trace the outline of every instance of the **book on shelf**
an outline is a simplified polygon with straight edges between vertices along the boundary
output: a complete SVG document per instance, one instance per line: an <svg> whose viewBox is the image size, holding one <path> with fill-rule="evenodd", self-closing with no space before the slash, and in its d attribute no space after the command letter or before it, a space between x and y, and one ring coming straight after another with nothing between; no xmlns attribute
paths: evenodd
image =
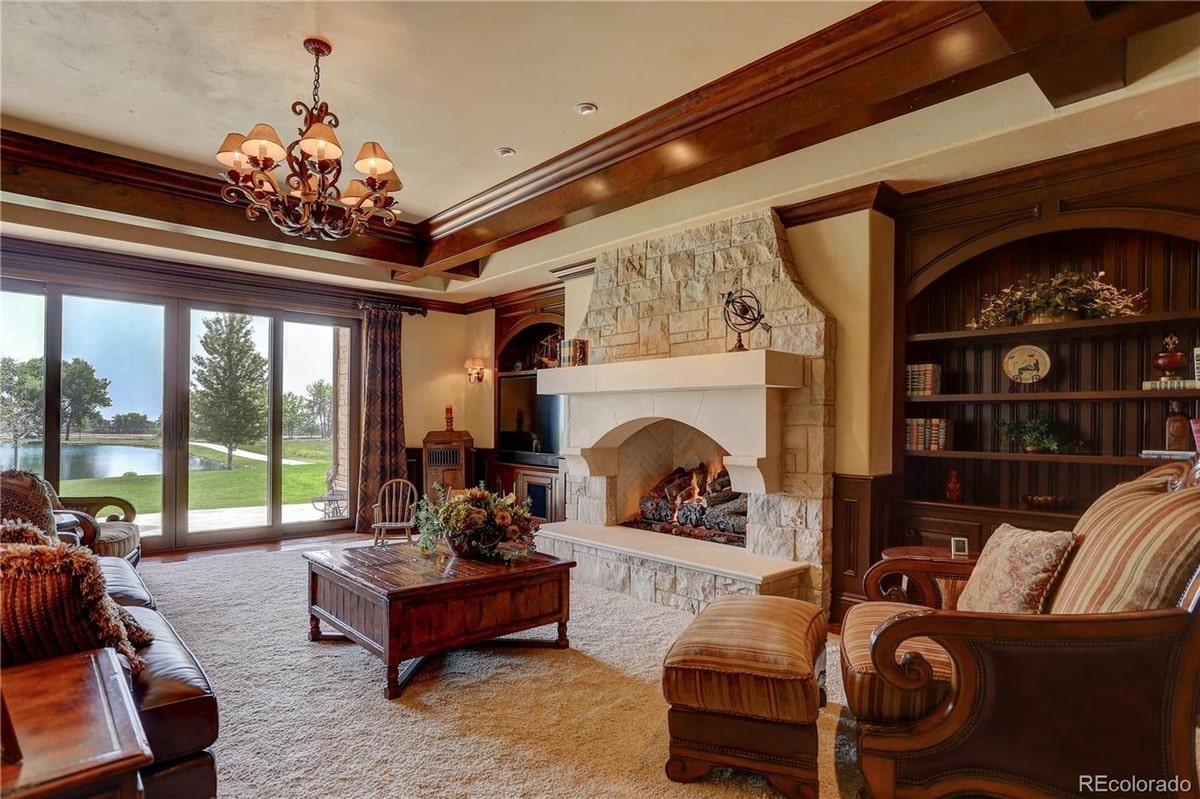
<svg viewBox="0 0 1200 799"><path fill-rule="evenodd" d="M945 418L905 418L905 450L922 451L945 450L950 448L949 442L950 421Z"/></svg>
<svg viewBox="0 0 1200 799"><path fill-rule="evenodd" d="M941 365L932 363L906 364L905 371L905 392L907 396L929 396L941 393Z"/></svg>
<svg viewBox="0 0 1200 799"><path fill-rule="evenodd" d="M1183 379L1181 378L1164 380L1160 379L1143 381L1141 386L1143 390L1170 390L1193 389L1200 389L1200 379Z"/></svg>
<svg viewBox="0 0 1200 799"><path fill-rule="evenodd" d="M1196 455L1196 452L1187 450L1180 451L1166 450L1143 450L1139 453L1139 457L1148 458L1170 460L1187 460Z"/></svg>

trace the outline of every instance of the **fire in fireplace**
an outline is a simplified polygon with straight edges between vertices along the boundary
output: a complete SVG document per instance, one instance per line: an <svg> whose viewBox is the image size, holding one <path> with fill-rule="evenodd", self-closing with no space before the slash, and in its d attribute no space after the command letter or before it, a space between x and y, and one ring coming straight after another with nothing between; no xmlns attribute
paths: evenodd
<svg viewBox="0 0 1200 799"><path fill-rule="evenodd" d="M720 464L700 464L690 469L678 467L657 482L649 492L638 501L640 517L624 522L627 526L743 547L746 545L747 495L732 490L729 474Z"/></svg>

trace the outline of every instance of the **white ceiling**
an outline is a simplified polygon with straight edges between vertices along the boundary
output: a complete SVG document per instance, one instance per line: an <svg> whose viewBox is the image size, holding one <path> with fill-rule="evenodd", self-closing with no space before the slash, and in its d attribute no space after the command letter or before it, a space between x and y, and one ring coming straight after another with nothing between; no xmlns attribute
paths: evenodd
<svg viewBox="0 0 1200 799"><path fill-rule="evenodd" d="M406 185L397 198L406 220L421 220L618 125L870 5L865 2L398 2L387 3L73 2L6 2L0 3L1 107L7 127L200 173L217 173L212 156L227 131L247 132L256 121L274 125L286 145L296 129L290 103L312 98L312 58L300 45L305 36L320 35L333 42L334 54L322 60L321 97L341 119L339 138L351 158L365 139L383 143ZM598 114L581 118L573 108L584 100L600 106ZM502 145L517 149L517 156L500 160L494 150Z"/></svg>

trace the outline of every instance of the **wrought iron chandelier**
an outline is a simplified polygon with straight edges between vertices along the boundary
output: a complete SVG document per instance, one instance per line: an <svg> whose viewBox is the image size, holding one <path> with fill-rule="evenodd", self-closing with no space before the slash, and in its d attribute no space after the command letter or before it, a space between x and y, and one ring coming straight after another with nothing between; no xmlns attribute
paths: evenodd
<svg viewBox="0 0 1200 799"><path fill-rule="evenodd" d="M264 123L257 123L246 136L229 132L216 155L216 160L229 169L221 174L228 184L222 187L221 196L230 203L247 202L246 217L254 221L264 215L283 233L308 239L337 240L365 232L367 220L374 217L391 227L397 220L391 207L396 202L389 193L404 188L381 144L374 142L364 143L353 166L366 177L352 180L343 192L338 186L343 151L334 131L340 121L319 98L321 58L332 53L332 44L321 38L304 39L304 48L314 56L314 78L311 108L299 99L292 104L292 112L302 118L299 135L285 150L274 128ZM282 165L288 169L282 187L274 172Z"/></svg>

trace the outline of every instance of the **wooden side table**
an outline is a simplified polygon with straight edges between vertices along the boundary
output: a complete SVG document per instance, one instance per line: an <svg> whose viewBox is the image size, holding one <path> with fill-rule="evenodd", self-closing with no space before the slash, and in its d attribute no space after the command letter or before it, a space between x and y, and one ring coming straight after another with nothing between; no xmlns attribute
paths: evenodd
<svg viewBox="0 0 1200 799"><path fill-rule="evenodd" d="M0 794L11 799L109 797L113 799L138 799L138 769L152 762L153 757L119 661L112 649L99 649L0 669L4 702L23 758L19 763L3 762L0 766Z"/></svg>

